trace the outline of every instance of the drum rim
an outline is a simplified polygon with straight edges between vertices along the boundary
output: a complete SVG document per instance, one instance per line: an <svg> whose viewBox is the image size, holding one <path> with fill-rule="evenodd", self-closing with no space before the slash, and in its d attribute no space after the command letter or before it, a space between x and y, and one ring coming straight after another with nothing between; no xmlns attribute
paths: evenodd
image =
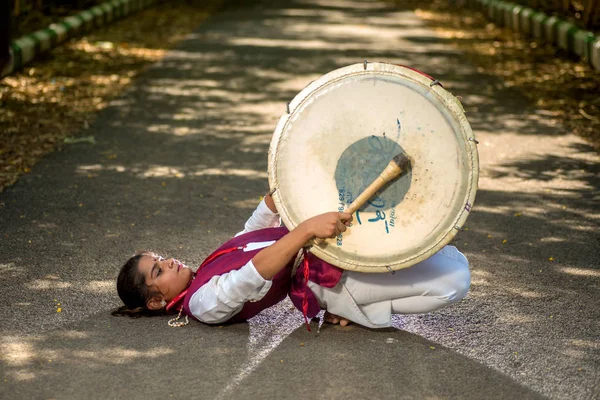
<svg viewBox="0 0 600 400"><path fill-rule="evenodd" d="M361 272L377 273L390 272L409 267L432 256L449 243L463 227L473 206L478 188L479 166L479 160L477 148L477 141L459 100L447 90L440 86L428 76L410 67L380 62L365 62L351 65L334 70L313 81L300 91L288 105L287 109L282 115L276 127L269 147L268 158L268 177L270 189L273 194L273 200L284 223L291 231L298 225L289 219L290 214L277 191L277 168L274 168L278 158L277 151L288 122L294 113L310 95L323 87L350 76L370 74L376 73L390 75L399 75L423 86L433 92L455 118L457 123L461 128L462 137L469 155L470 171L468 178L467 189L464 198L466 205L454 219L452 226L446 230L440 239L411 257L405 258L401 261L384 265L358 263L351 260L343 260L327 252L327 247L332 239L328 239L320 245L311 247L310 251L321 259L343 269Z"/></svg>

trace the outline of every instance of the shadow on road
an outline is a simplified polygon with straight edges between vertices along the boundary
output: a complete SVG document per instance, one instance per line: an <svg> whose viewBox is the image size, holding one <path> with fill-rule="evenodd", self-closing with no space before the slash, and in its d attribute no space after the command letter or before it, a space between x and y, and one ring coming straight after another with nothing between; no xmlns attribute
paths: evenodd
<svg viewBox="0 0 600 400"><path fill-rule="evenodd" d="M81 398L97 393L123 398L167 398L171 395L210 398L244 399L249 398L334 398L344 397L366 398L377 392L377 398L427 397L442 398L464 397L537 399L543 398L496 371L444 347L415 335L395 329L371 330L357 326L343 328L324 325L317 334L318 324L312 323L313 333L307 332L298 313L291 315L282 307L274 312L270 310L248 324L211 327L194 322L182 329L168 328L165 317L136 320L110 317L105 312L65 330L24 338L6 338L9 360L2 363L4 375L10 380L3 387L16 398L35 398L43 386L47 395L59 398ZM377 364L373 364L373 354L377 354Z"/></svg>

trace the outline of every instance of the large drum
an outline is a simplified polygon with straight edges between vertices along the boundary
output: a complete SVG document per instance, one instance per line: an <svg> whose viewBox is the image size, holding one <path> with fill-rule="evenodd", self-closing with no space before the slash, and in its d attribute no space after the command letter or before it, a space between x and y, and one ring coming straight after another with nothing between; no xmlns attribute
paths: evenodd
<svg viewBox="0 0 600 400"><path fill-rule="evenodd" d="M343 210L377 177L396 154L404 153L411 159L411 168L397 179L388 184L355 213L352 225L346 232L312 247L310 251L320 258L344 269L366 272L386 272L408 267L431 256L449 242L462 227L474 203L478 177L478 158L475 138L459 101L432 78L410 68L390 64L365 62L335 70L312 82L293 99L276 127L269 151L269 182L275 202L285 225L291 230L310 217L330 211Z"/></svg>

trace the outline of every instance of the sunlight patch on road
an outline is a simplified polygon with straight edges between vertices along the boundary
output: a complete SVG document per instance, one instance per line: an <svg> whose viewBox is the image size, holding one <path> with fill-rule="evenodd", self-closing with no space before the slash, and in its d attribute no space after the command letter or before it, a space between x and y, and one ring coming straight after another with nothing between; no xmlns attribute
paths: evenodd
<svg viewBox="0 0 600 400"><path fill-rule="evenodd" d="M30 359L33 357L34 353L32 344L22 341L15 337L8 337L3 340L5 342L2 347L2 360L11 366L23 366L28 364Z"/></svg>
<svg viewBox="0 0 600 400"><path fill-rule="evenodd" d="M268 177L267 171L258 171L249 169L219 168L208 168L192 173L192 175L197 176L229 176L250 177L264 179Z"/></svg>
<svg viewBox="0 0 600 400"><path fill-rule="evenodd" d="M511 313L501 314L498 318L497 323L508 324L524 324L534 322L539 319L529 315L525 315L512 312Z"/></svg>
<svg viewBox="0 0 600 400"><path fill-rule="evenodd" d="M229 44L240 46L246 46L265 47L283 49L298 49L313 50L318 49L327 50L331 50L331 42L323 40L290 40L257 38L239 38L235 39L230 39ZM359 51L363 49L363 46L355 44L348 44L338 43L336 46L337 50L354 50Z"/></svg>
<svg viewBox="0 0 600 400"><path fill-rule="evenodd" d="M85 339L89 337L87 333L79 331L73 330L69 330L62 332L61 335L67 338L72 339Z"/></svg>
<svg viewBox="0 0 600 400"><path fill-rule="evenodd" d="M515 295L525 298L541 298L548 297L545 295L537 292L524 289L520 288L508 287L503 288L508 292L509 292Z"/></svg>
<svg viewBox="0 0 600 400"><path fill-rule="evenodd" d="M269 134L265 134L249 135L244 137L239 145L242 151L249 150L257 147L258 146L263 145L268 146L271 141L272 136L269 132Z"/></svg>
<svg viewBox="0 0 600 400"><path fill-rule="evenodd" d="M72 287L72 283L60 281L58 277L51 277L53 278L37 279L23 285L28 289L33 290L53 290L66 289Z"/></svg>
<svg viewBox="0 0 600 400"><path fill-rule="evenodd" d="M24 273L25 272L25 268L21 267L17 267L12 263L0 263L0 278L14 278Z"/></svg>
<svg viewBox="0 0 600 400"><path fill-rule="evenodd" d="M108 165L94 164L89 165L81 165L77 167L77 172L87 174L93 172L104 171L108 171L125 172L127 168L122 165Z"/></svg>
<svg viewBox="0 0 600 400"><path fill-rule="evenodd" d="M197 166L196 168L182 169L170 166L158 165L151 165L144 168L137 167L127 168L123 166L115 165L104 166L97 164L93 165L83 165L78 167L78 172L82 174L88 174L91 172L111 171L122 172L128 172L140 178L175 178L179 179L188 176L233 176L265 179L269 176L266 171L260 171L252 169L233 168L229 168L225 166L218 168L205 168L202 166ZM251 148L251 145L262 144L266 146L267 142L264 137L258 136L254 138L248 137L244 142L247 148Z"/></svg>
<svg viewBox="0 0 600 400"><path fill-rule="evenodd" d="M84 284L83 283L82 290L85 292L99 294L110 294L114 293L115 284L114 280L98 280L96 281L91 281Z"/></svg>
<svg viewBox="0 0 600 400"><path fill-rule="evenodd" d="M338 8L347 12L353 10L381 10L383 4L379 2L352 1L342 0L318 0L316 1L312 1L308 3L314 7L316 5L325 8L331 7L332 8Z"/></svg>
<svg viewBox="0 0 600 400"><path fill-rule="evenodd" d="M600 340L596 340L574 339L570 339L566 341L573 345L579 347L583 347L592 349L596 349L600 348Z"/></svg>
<svg viewBox="0 0 600 400"><path fill-rule="evenodd" d="M319 78L322 75L312 74L310 75L300 75L293 77L288 78L288 79L273 83L272 86L281 91L284 92L288 91L293 92L299 92L311 82Z"/></svg>
<svg viewBox="0 0 600 400"><path fill-rule="evenodd" d="M223 82L215 80L209 79L176 79L165 78L161 79L155 79L152 81L152 85L157 88L166 87L175 89L179 91L192 92L193 94L193 89L205 89L206 87L213 88L218 88L223 86Z"/></svg>
<svg viewBox="0 0 600 400"><path fill-rule="evenodd" d="M396 27L389 27L371 26L364 24L329 24L319 26L319 32L333 38L343 39L350 43L354 43L349 37L370 38L375 42L377 42L377 38L386 37L397 37L400 33ZM284 30L287 32L301 33L306 31L315 30L314 24L303 24L297 23ZM426 32L425 30L421 30L421 32ZM355 42L353 46L357 46Z"/></svg>
<svg viewBox="0 0 600 400"><path fill-rule="evenodd" d="M185 177L185 173L184 173L178 168L166 166L161 166L157 165L149 168L141 174L145 178L151 178L155 177L168 178L181 178Z"/></svg>
<svg viewBox="0 0 600 400"><path fill-rule="evenodd" d="M72 288L74 287L83 292L88 293L100 294L109 293L113 293L115 284L113 280L80 281L64 282L60 277L56 277L47 277L43 279L39 279L33 280L24 284L27 289L34 290L60 290Z"/></svg>
<svg viewBox="0 0 600 400"><path fill-rule="evenodd" d="M581 359L582 360L586 357L588 353L586 351L575 349L564 349L561 351L562 355L577 359Z"/></svg>
<svg viewBox="0 0 600 400"><path fill-rule="evenodd" d="M254 103L250 102L238 105L236 108L236 112L240 114L247 114L262 115L270 117L277 115L277 112L282 113L285 111L285 104L282 102L274 102L262 101L259 103Z"/></svg>
<svg viewBox="0 0 600 400"><path fill-rule="evenodd" d="M589 277L593 277L600 278L600 270L587 269L583 268L563 267L559 269L560 272L571 275Z"/></svg>
<svg viewBox="0 0 600 400"><path fill-rule="evenodd" d="M194 91L192 88L178 87L172 87L157 86L153 87L146 87L145 90L147 92L157 94L164 94L172 96L181 97L202 97L203 93L202 88L197 88ZM212 89L210 92L211 97L219 96L223 98L227 98L232 94L228 91L224 90Z"/></svg>
<svg viewBox="0 0 600 400"><path fill-rule="evenodd" d="M95 367L94 362L106 365L124 364L145 359L157 359L173 353L172 349L164 347L157 347L144 351L135 350L121 347L105 348L98 351L74 350L60 346L59 350L49 349L53 341L47 342L50 337L38 336L19 337L15 336L5 336L1 338L0 353L0 359L5 365L5 376L16 381L26 381L34 379L41 375L49 374L50 370L44 367L60 363L69 363L77 365L83 363L88 367ZM73 330L58 333L60 337L69 340L81 340L90 338L87 333Z"/></svg>
<svg viewBox="0 0 600 400"><path fill-rule="evenodd" d="M72 356L83 359L97 361L106 364L124 364L139 359L154 359L168 355L174 352L171 348L159 347L145 351L136 350L119 347L116 347L111 349L105 349L101 352L93 351L76 351L72 352Z"/></svg>

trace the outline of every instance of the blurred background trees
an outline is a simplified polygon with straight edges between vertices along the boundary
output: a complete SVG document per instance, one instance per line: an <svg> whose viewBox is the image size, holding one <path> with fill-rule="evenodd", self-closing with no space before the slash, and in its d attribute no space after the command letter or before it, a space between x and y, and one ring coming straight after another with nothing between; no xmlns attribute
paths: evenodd
<svg viewBox="0 0 600 400"><path fill-rule="evenodd" d="M47 26L59 17L69 15L75 12L89 8L107 0L4 0L1 12L5 14L7 5L13 18L10 27L10 34L13 39L22 35ZM600 32L600 0L512 0L512 2L543 12L549 15L555 15L575 23L579 26L593 31Z"/></svg>
<svg viewBox="0 0 600 400"><path fill-rule="evenodd" d="M86 9L103 2L96 0L4 0L3 3L8 3L12 19L9 30L10 35L14 39L22 35L30 33L38 29L44 28L61 17L65 17L79 11Z"/></svg>
<svg viewBox="0 0 600 400"><path fill-rule="evenodd" d="M600 0L513 0L512 2L543 12L549 15L555 15L575 23L581 27L586 29L600 31Z"/></svg>

